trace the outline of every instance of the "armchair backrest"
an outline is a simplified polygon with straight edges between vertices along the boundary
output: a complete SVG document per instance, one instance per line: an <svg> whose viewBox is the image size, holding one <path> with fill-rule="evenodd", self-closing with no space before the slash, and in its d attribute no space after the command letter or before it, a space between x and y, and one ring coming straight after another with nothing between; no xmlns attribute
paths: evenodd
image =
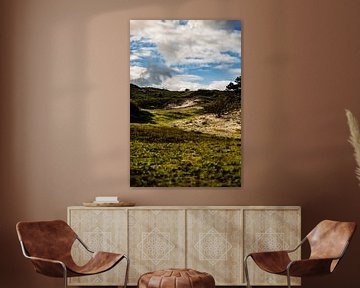
<svg viewBox="0 0 360 288"><path fill-rule="evenodd" d="M334 258L341 257L345 251L355 231L356 227L356 222L341 222L328 220L324 220L319 223L307 236L310 245L311 251L310 258Z"/></svg>
<svg viewBox="0 0 360 288"><path fill-rule="evenodd" d="M53 221L25 222L17 222L16 228L19 240L23 243L27 253L31 256L36 257L59 260L64 259L69 257L71 252L71 248L77 236L67 223L61 220L55 220Z"/></svg>

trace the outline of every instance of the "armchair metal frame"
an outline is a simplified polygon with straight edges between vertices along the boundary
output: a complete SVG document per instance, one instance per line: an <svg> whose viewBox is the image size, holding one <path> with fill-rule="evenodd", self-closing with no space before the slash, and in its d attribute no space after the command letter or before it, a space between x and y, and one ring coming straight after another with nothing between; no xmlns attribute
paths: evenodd
<svg viewBox="0 0 360 288"><path fill-rule="evenodd" d="M66 288L68 287L68 277L81 276L88 276L96 274L105 272L111 269L119 263L120 263L122 259L126 259L126 266L125 277L124 281L123 288L127 288L127 286L129 271L130 260L128 256L124 254L122 255L121 259L112 266L111 267L107 269L97 273L87 274L79 274L71 276L68 275L73 271L69 270L65 263L59 260L43 258L41 257L36 257L29 255L29 254L21 238L19 231L18 232L19 240L22 252L25 258L30 259L28 260L40 261L45 263L49 263L62 266L61 267L63 272L64 286ZM77 240L89 253L94 254L96 253L90 249L79 237L75 232L73 232L75 237L76 237L75 241ZM56 220L54 221L58 221L60 220ZM18 224L21 223L20 221Z"/></svg>
<svg viewBox="0 0 360 288"><path fill-rule="evenodd" d="M348 239L346 241L341 252L338 256L332 257L319 257L306 259L294 260L289 262L286 267L285 271L276 272L272 272L264 270L270 273L287 276L287 284L288 288L291 288L291 276L300 277L305 276L316 275L316 270L319 269L319 274L325 274L330 273L333 271L340 260L344 255L348 247L353 234L356 228L356 224L353 222L339 222L327 220L324 220L317 225L307 236L303 238L299 244L293 249L278 251L273 251L254 253L250 253L244 257L244 271L247 287L247 288L251 288L249 276L248 265L248 258L253 256L255 254L278 253L292 253L299 249L304 243L308 241L310 242L309 238L311 234L321 224L327 222L332 222L329 224L335 224L339 223L351 226ZM307 265L315 270L306 270L302 272L309 272L301 275L301 266ZM299 265L300 270L296 271L296 268L294 272L295 273L291 273L291 268ZM324 272L328 267L328 273ZM310 247L311 249L311 242Z"/></svg>

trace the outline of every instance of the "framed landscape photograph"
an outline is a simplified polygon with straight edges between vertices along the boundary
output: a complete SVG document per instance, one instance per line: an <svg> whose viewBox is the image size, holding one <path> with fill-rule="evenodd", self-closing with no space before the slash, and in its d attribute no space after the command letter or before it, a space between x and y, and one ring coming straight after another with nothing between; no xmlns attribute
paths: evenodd
<svg viewBox="0 0 360 288"><path fill-rule="evenodd" d="M241 148L241 25L239 20L130 20L130 183L130 187L241 187L241 165L242 161Z"/></svg>

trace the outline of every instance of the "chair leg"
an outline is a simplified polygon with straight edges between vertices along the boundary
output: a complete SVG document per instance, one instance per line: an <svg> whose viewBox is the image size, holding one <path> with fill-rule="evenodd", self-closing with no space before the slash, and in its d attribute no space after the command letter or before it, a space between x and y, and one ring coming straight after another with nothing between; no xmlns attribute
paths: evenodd
<svg viewBox="0 0 360 288"><path fill-rule="evenodd" d="M127 288L127 284L128 280L129 269L130 259L126 256L123 257L126 259L126 270L125 275L124 284L123 288Z"/></svg>
<svg viewBox="0 0 360 288"><path fill-rule="evenodd" d="M288 288L291 288L291 280L290 276L289 269L287 269L287 280Z"/></svg>
<svg viewBox="0 0 360 288"><path fill-rule="evenodd" d="M245 276L247 287L247 288L251 288L249 277L248 269L247 260L250 255L247 255L244 259L244 270Z"/></svg>
<svg viewBox="0 0 360 288"><path fill-rule="evenodd" d="M63 276L64 280L64 287L67 288L68 287L67 282L67 270L65 265L63 264L62 263L63 270L64 268L64 274L63 272L64 278Z"/></svg>

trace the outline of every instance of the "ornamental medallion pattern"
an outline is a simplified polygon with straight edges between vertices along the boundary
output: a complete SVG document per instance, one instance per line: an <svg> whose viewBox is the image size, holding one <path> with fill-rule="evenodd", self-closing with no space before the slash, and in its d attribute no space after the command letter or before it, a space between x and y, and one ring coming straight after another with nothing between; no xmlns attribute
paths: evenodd
<svg viewBox="0 0 360 288"><path fill-rule="evenodd" d="M163 260L170 260L170 253L176 246L170 241L170 233L162 232L159 229L155 228L149 233L145 232L142 233L142 241L138 245L139 250L141 248L142 260L149 260L156 264Z"/></svg>
<svg viewBox="0 0 360 288"><path fill-rule="evenodd" d="M208 232L204 233L200 233L200 238L198 242L194 245L195 249L199 252L199 259L208 261L211 265L215 265L218 261L223 260L227 260L227 252L233 247L227 239L227 233L219 233L216 229L212 228Z"/></svg>
<svg viewBox="0 0 360 288"><path fill-rule="evenodd" d="M253 251L276 251L281 250L288 249L289 245L289 244L285 242L284 238L285 234L282 232L276 232L271 228L270 228L264 232L256 233L256 239L253 245Z"/></svg>
<svg viewBox="0 0 360 288"><path fill-rule="evenodd" d="M88 247L90 247L95 251L111 251L117 245L114 243L112 243L111 236L112 235L111 231L103 231L98 227L96 227L93 231L89 232L84 232L84 243L86 243Z"/></svg>

